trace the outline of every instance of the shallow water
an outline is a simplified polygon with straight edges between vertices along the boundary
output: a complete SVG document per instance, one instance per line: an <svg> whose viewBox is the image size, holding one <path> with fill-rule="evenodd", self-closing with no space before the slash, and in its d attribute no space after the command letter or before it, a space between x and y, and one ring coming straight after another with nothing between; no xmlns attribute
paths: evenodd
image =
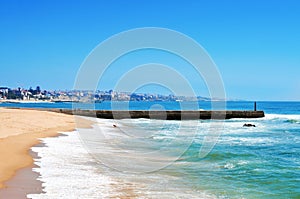
<svg viewBox="0 0 300 199"><path fill-rule="evenodd" d="M125 195L140 198L168 198L172 197L183 198L300 198L300 114L299 103L281 103L265 104L267 114L265 118L255 119L232 119L224 121L197 120L191 121L171 121L140 119L114 120L97 119L97 123L93 129L84 130L78 129L79 134L68 132L68 136L42 139L48 147L35 149L42 158L36 161L40 166L41 179L44 183L46 194L31 195L32 198L74 198L99 198L120 197ZM217 141L209 154L204 157L199 156L199 151L206 147L204 140L212 142ZM243 127L244 123L256 124L256 127ZM113 128L113 124L117 124L117 128ZM277 105L277 109L271 107Z"/></svg>

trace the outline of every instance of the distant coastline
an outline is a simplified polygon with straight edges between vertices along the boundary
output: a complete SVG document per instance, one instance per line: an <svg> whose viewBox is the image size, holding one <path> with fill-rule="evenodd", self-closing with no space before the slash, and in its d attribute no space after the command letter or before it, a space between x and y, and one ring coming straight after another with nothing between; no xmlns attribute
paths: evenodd
<svg viewBox="0 0 300 199"><path fill-rule="evenodd" d="M111 90L105 91L98 90L94 91L86 90L55 90L51 91L43 90L37 85L36 89L28 88L30 89L18 88L0 87L0 102L13 103L23 103L46 102L93 102L100 103L104 101L179 101L177 102L186 101L243 101L238 99L230 99L212 98L200 96L176 96L172 94L167 95L154 93L135 93L120 91L115 91Z"/></svg>
<svg viewBox="0 0 300 199"><path fill-rule="evenodd" d="M27 100L11 99L2 99L1 98L0 103L55 103L49 100Z"/></svg>

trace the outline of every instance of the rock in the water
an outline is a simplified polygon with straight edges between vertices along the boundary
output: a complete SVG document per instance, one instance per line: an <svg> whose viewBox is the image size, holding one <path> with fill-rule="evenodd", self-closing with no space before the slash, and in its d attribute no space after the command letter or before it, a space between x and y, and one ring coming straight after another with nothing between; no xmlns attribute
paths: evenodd
<svg viewBox="0 0 300 199"><path fill-rule="evenodd" d="M253 124L248 124L246 123L242 126L245 127L257 127Z"/></svg>

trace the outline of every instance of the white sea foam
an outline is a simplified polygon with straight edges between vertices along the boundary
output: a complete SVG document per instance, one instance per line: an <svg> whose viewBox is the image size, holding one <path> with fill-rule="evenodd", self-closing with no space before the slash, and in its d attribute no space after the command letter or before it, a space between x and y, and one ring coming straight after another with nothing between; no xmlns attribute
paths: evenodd
<svg viewBox="0 0 300 199"><path fill-rule="evenodd" d="M221 137L219 142L221 143L228 144L232 146L233 145L253 146L267 146L276 144L280 142L280 140L274 138L260 137L257 138L253 137L254 138L250 137L249 138L245 137L239 138L233 137L227 136L229 137Z"/></svg>
<svg viewBox="0 0 300 199"><path fill-rule="evenodd" d="M172 189L166 177L159 174L146 174L139 177L113 171L102 166L93 159L82 144L77 131L64 133L64 136L40 139L47 147L34 147L31 149L39 154L40 158L34 160L39 167L33 169L41 174L39 178L43 183L43 191L46 193L36 194L28 194L27 197L33 199L42 199L65 198L71 199L84 198L94 199L116 198L120 198L127 194L125 190L131 190L141 198L168 198L176 192L176 189ZM186 190L178 190L176 194L181 198L215 198L204 192L195 192L192 190ZM108 120L103 127L107 128L113 124L113 120ZM175 177L169 176L168 178L171 179ZM163 184L161 179L165 179ZM166 189L162 189L162 184ZM102 150L106 150L104 147Z"/></svg>
<svg viewBox="0 0 300 199"><path fill-rule="evenodd" d="M40 194L29 194L27 198L38 199L69 198L106 198L109 196L111 179L109 177L102 175L98 168L94 166L92 166L94 161L88 153L83 147L78 137L77 132L72 132L68 133L64 133L68 136L63 136L52 138L46 138L41 140L49 147L33 147L32 151L37 152L41 159L35 159L35 163L41 168L35 168L35 170L41 174L40 179L43 183L43 191L46 193Z"/></svg>
<svg viewBox="0 0 300 199"><path fill-rule="evenodd" d="M267 120L278 119L291 119L300 120L300 115L295 115L289 114L291 115L285 114L265 114L265 117L263 119Z"/></svg>
<svg viewBox="0 0 300 199"><path fill-rule="evenodd" d="M79 137L78 132L64 133L68 136L62 136L54 138L41 139L48 147L34 147L33 151L37 152L41 158L34 161L41 167L34 169L41 174L40 179L43 183L45 193L28 195L29 198L37 199L68 198L120 198L125 190L129 189L140 198L169 198L174 195L180 198L217 198L203 190L195 190L190 187L180 184L180 179L174 176L168 175L162 171L141 175L127 174L123 172L118 172L98 164L89 154L85 148L90 144L95 144L95 146L103 156L101 160L107 156L109 160L119 157L114 155L122 152L130 152L133 146L144 149L145 145L141 145L132 137L128 140L128 130L132 131L137 125L142 125L142 128L148 129L147 133L153 133L152 136L146 137L150 142L153 140L182 138L175 133L179 123L184 130L183 135L193 137L193 130L198 125L199 141L203 141L200 137L209 133L207 129L218 130L220 121L166 121L142 119L132 120L114 120L94 119L98 124L94 125L94 129L86 129L81 132ZM234 134L239 133L261 130L263 123L257 122L258 128L242 128L244 121L230 121L224 123L225 138L221 137L219 141L246 145L250 144L265 143L271 142L270 138L242 137L235 138ZM237 166L247 164L247 162L229 163L222 166L227 169L233 169ZM156 160L168 161L168 156L160 155L162 156L155 156ZM151 132L147 127L147 123L151 123ZM117 163L127 159L123 156ZM127 164L132 165L132 162L125 161L123 164ZM109 141L109 145L102 141ZM84 145L80 140L85 140ZM144 156L138 159L143 160ZM118 128L112 126L116 124ZM119 132L120 129L125 132ZM164 126L166 122L168 125Z"/></svg>

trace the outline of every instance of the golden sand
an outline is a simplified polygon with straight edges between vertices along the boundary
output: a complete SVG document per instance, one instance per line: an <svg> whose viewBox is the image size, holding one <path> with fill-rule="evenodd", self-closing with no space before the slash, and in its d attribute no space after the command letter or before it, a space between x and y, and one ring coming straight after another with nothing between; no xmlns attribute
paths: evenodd
<svg viewBox="0 0 300 199"><path fill-rule="evenodd" d="M13 177L17 170L33 165L33 160L29 153L31 147L39 143L39 138L57 136L59 132L72 131L75 129L75 123L74 116L52 112L36 110L16 109L12 109L0 108L0 179L0 188L5 187L4 182ZM90 127L93 122L81 119L82 120L80 128Z"/></svg>

